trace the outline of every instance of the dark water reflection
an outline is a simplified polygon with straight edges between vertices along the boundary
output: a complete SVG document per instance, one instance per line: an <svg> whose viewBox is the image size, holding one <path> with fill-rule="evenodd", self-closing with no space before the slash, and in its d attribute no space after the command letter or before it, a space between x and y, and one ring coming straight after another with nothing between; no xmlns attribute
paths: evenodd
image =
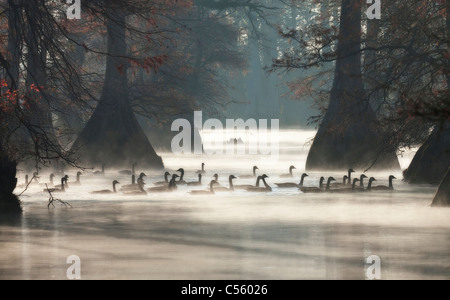
<svg viewBox="0 0 450 300"><path fill-rule="evenodd" d="M439 220L450 212L444 209L437 211L425 206L417 208L415 213L428 211L424 217L434 214L435 220L424 224L408 224L411 212L398 212L400 221L408 214L407 220L394 222L384 220L389 215L381 216L385 209L378 204L352 205L345 203L328 203L300 204L290 197L276 199L284 202L287 209L276 211L273 201L264 197L257 199L237 200L232 206L227 198L214 199L214 203L205 204L206 198L190 201L90 201L78 202L73 209L61 207L48 211L44 203L26 204L21 226L0 226L0 279L66 279L66 257L76 254L82 259L82 279L365 279L367 265L364 259L373 254L381 257L381 279L450 279L450 229L447 223L437 225ZM381 214L368 221L363 214L366 209ZM400 206L392 205L391 210L400 209Z"/></svg>

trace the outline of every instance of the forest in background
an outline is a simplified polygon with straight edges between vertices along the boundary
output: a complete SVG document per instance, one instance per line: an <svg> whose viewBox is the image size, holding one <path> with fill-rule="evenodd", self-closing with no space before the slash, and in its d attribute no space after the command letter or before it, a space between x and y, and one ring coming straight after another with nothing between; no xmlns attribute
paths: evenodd
<svg viewBox="0 0 450 300"><path fill-rule="evenodd" d="M251 0L141 1L82 1L82 19L68 20L66 14L67 5L57 1L1 0L0 8L1 141L2 195L10 195L15 186L16 163L27 162L33 167L43 165L59 168L66 166L98 166L101 160L112 166L128 166L135 162L150 168L164 168L163 162L154 148L168 148L171 121L178 118L191 119L194 111L201 110L208 116L223 118L279 118L282 126L304 126L310 119L319 129L309 154L306 169L399 168L396 153L404 147L422 146L404 176L411 183L440 183L450 165L449 144L449 45L450 19L447 1L383 1L381 20L366 19L366 0L325 1L289 0L255 1ZM304 101L294 103L290 98Z"/></svg>

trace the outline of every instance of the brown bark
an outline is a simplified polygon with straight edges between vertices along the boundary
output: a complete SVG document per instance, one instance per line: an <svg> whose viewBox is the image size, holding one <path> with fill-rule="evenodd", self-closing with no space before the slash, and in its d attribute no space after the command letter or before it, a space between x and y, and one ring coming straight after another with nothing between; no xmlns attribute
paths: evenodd
<svg viewBox="0 0 450 300"><path fill-rule="evenodd" d="M420 147L413 159L408 168L404 173L405 180L410 183L419 184L423 183L426 184L439 184L447 171L447 170L450 165L450 122L446 122L443 127L437 126L426 142Z"/></svg>
<svg viewBox="0 0 450 300"><path fill-rule="evenodd" d="M446 207L450 206L450 169L449 167L443 179L435 196L431 205L431 206L438 207L446 206Z"/></svg>
<svg viewBox="0 0 450 300"><path fill-rule="evenodd" d="M335 75L328 108L323 120L319 127L318 131L308 155L306 166L306 170L325 169L344 170L350 168L366 169L370 167L377 169L389 169L394 168L399 169L399 165L395 150L384 143L381 136L374 113L370 106L369 101L364 89L361 71L361 1L357 0L342 0L340 30L338 41Z"/></svg>
<svg viewBox="0 0 450 300"><path fill-rule="evenodd" d="M3 214L12 214L21 213L22 210L20 200L12 193L16 187L17 183L16 174L16 170L17 164L8 157L8 156L4 151L0 143L0 213L3 219Z"/></svg>
<svg viewBox="0 0 450 300"><path fill-rule="evenodd" d="M129 102L127 73L128 67L126 37L126 13L120 8L112 5L107 7L107 33L108 39L107 44L108 52L105 79L101 97L97 106L91 118L71 149L79 156L82 165L95 167L106 163L107 168L118 167L124 167L129 168L133 163L137 163L140 168L153 168L158 169L163 168L162 159L157 155L139 124Z"/></svg>

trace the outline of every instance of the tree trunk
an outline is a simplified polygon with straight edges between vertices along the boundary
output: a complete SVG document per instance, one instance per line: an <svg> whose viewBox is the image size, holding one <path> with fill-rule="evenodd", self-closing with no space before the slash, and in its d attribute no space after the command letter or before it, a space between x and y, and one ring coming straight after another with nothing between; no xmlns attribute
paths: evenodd
<svg viewBox="0 0 450 300"><path fill-rule="evenodd" d="M7 154L5 153L1 144L0 145L0 214L10 214L21 213L22 209L19 199L13 194L14 188L15 190L17 184L16 173L16 168L17 164L9 158Z"/></svg>
<svg viewBox="0 0 450 300"><path fill-rule="evenodd" d="M435 196L431 205L431 206L438 207L446 206L446 207L450 206L450 167L449 167L443 180L442 180L438 190Z"/></svg>
<svg viewBox="0 0 450 300"><path fill-rule="evenodd" d="M349 168L355 168L366 169L371 167L377 169L400 168L398 160L394 149L383 143L377 124L375 116L365 92L361 71L361 56L360 52L361 42L361 6L359 0L342 0L340 30L338 42L334 81L330 96L330 102L326 113L315 138L307 158L306 169L311 170L325 169L332 170L343 170Z"/></svg>
<svg viewBox="0 0 450 300"><path fill-rule="evenodd" d="M436 126L429 138L420 148L414 157L407 170L405 170L404 175L405 180L414 184L439 184L450 166L450 121L447 121L442 128L440 126Z"/></svg>
<svg viewBox="0 0 450 300"><path fill-rule="evenodd" d="M10 90L15 90L19 89L20 55L20 44L23 42L19 40L21 35L22 27L21 23L22 15L22 0L8 0L8 10L9 8L8 17L8 54L7 58L9 63L9 71L7 75L7 79Z"/></svg>
<svg viewBox="0 0 450 300"><path fill-rule="evenodd" d="M126 37L126 13L119 7L114 7L112 5L107 8L107 48L108 53L104 86L100 100L92 116L84 129L74 144L72 148L80 159L80 163L86 166L98 166L104 163L109 167L129 167L136 162L140 168L152 168L159 169L164 167L161 158L157 155L136 119L129 102L127 75L128 67Z"/></svg>

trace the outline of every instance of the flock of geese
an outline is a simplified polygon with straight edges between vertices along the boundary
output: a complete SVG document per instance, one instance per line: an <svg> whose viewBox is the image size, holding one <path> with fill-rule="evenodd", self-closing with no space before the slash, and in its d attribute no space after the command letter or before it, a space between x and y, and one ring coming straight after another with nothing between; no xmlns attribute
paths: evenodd
<svg viewBox="0 0 450 300"><path fill-rule="evenodd" d="M201 169L196 172L198 179L197 181L188 182L184 180L185 170L182 168L176 170L176 174L164 173L164 180L153 183L152 187L145 189L145 173L140 173L137 179L135 170L136 164L133 164L131 170L121 170L118 174L131 176L131 184L122 185L118 190L119 181L115 179L112 183L112 190L107 189L89 192L92 194L115 194L119 192L125 195L145 195L149 193L158 193L171 192L177 190L178 186L182 186L195 187L203 185L202 180L206 173L204 163L202 163ZM369 192L372 190L393 190L393 180L396 179L393 175L389 176L389 186L380 185L374 186L373 183L377 180L373 177L370 177L366 187L364 181L367 177L364 173L357 178L352 179L353 169L349 169L347 174L343 176L342 182L337 182L334 177L320 177L319 186L305 186L304 182L308 174L304 173L301 176L300 182L285 182L275 183L278 189L292 188L296 188L303 193L344 193ZM267 182L268 174L257 175L258 166L254 166L252 170L252 174L235 176L236 175L229 175L228 180L228 187L219 184L219 175L215 173L212 177L207 190L199 190L191 189L188 194L197 195L210 195L216 192L232 192L236 190L242 190L251 193L263 193L272 192L272 188ZM50 183L45 185L44 192L57 193L65 192L69 185L69 175L64 175L61 179L59 185L54 185L54 174L50 174ZM25 185L27 186L32 183L44 186L44 184L40 184L38 174L34 172L32 180L35 182L29 182L28 174L25 177ZM234 184L235 179L256 179L255 184ZM280 175L279 178L294 178L293 170L297 168L293 166L289 166L289 173ZM80 177L84 174L77 172L76 177L76 181L70 183L71 186L77 186L81 185ZM105 176L105 165L103 165L101 171L92 172L94 176Z"/></svg>

